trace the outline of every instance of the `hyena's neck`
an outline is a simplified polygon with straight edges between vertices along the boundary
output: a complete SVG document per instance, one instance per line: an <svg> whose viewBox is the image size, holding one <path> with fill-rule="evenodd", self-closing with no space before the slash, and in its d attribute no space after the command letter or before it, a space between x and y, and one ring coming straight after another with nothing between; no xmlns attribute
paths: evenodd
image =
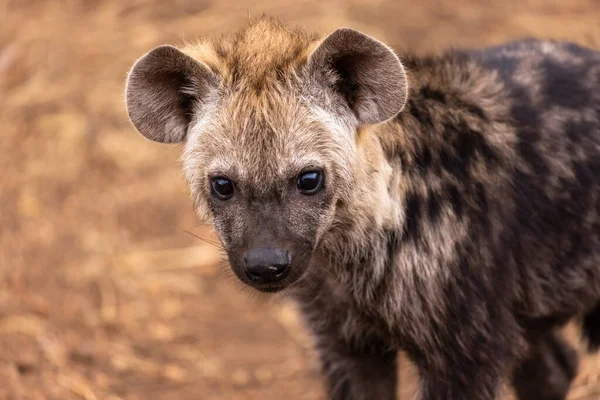
<svg viewBox="0 0 600 400"><path fill-rule="evenodd" d="M505 185L502 171L509 162L500 154L510 154L511 138L507 109L502 104L503 88L493 75L462 57L451 55L443 57L426 59L408 58L407 65L410 75L410 91L407 104L397 117L383 124L359 131L355 198L341 210L330 249L334 267L342 281L347 283L358 299L368 300L386 290L386 282L404 282L408 285L440 281L434 277L445 274L447 264L456 263L456 248L472 234L490 222L493 213L502 212L489 199ZM343 244L345 252L336 251L339 244ZM400 294L400 287L387 288ZM436 288L422 288L424 294ZM494 185L489 182L490 173L494 178ZM478 219L473 218L483 213L489 214Z"/></svg>

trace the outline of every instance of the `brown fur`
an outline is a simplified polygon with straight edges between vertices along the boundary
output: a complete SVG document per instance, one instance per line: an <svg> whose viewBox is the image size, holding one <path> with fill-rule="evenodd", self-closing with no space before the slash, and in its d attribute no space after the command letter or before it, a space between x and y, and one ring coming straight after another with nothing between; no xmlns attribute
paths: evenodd
<svg viewBox="0 0 600 400"><path fill-rule="evenodd" d="M264 18L233 35L223 37L215 43L207 42L187 46L181 51L208 65L222 77L225 85L244 91L253 91L256 95L265 94L282 80L287 79L302 64L306 62L310 49L317 43L317 37L300 30L290 30L285 28L276 20L269 18Z"/></svg>

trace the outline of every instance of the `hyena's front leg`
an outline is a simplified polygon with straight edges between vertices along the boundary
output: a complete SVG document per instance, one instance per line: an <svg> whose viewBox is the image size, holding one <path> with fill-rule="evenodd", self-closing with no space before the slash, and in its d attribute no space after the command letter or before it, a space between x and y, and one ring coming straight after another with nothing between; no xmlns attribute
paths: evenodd
<svg viewBox="0 0 600 400"><path fill-rule="evenodd" d="M315 339L329 400L392 400L396 398L397 375L397 353L380 338L373 335L368 337L357 333L360 328L357 321L352 321L352 317L349 313L350 305L342 301L327 288L317 284L311 291L307 290L298 298L305 320Z"/></svg>
<svg viewBox="0 0 600 400"><path fill-rule="evenodd" d="M536 399L543 400L564 400L567 396L570 385L577 372L577 352L562 339L558 333L551 332L530 342L530 351L527 356L515 370L513 374L513 383L516 394L520 400Z"/></svg>
<svg viewBox="0 0 600 400"><path fill-rule="evenodd" d="M446 329L438 328L435 337L431 337L426 349L409 349L409 354L415 361L422 377L419 400L499 400L503 384L515 365L520 351L524 348L524 343L517 326L511 318L502 318L499 312L490 311L486 316L477 313L465 314L467 318L450 318L445 321ZM489 315L493 315L496 319L492 320Z"/></svg>
<svg viewBox="0 0 600 400"><path fill-rule="evenodd" d="M329 400L391 400L396 399L397 373L397 352L389 348L376 338L364 338L353 343L344 340L340 332L333 329L331 331L318 333L318 349L326 382L325 383Z"/></svg>

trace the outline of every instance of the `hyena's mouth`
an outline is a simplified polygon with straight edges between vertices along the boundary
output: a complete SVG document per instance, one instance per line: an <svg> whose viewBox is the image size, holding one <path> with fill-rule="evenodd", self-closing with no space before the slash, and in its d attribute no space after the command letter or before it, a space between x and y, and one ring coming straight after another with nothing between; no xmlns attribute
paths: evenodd
<svg viewBox="0 0 600 400"><path fill-rule="evenodd" d="M282 291L288 287L286 286L274 286L270 287L256 287L254 288L264 293L276 293Z"/></svg>

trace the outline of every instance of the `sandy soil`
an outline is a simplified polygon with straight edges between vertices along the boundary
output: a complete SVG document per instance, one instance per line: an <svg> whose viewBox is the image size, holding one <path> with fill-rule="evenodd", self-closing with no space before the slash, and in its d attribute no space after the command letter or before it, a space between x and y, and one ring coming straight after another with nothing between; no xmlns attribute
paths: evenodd
<svg viewBox="0 0 600 400"><path fill-rule="evenodd" d="M150 399L323 399L321 382L310 341L297 318L293 305L281 298L265 299L251 296L226 274L218 251L183 231L187 230L210 239L213 231L196 219L178 168L179 147L155 145L139 136L127 121L122 94L125 74L134 60L155 45L193 40L198 35L217 35L265 12L284 20L324 32L343 25L363 30L395 46L420 52L437 51L452 46L482 46L524 36L563 38L600 49L600 5L594 0L505 1L492 8L482 1L302 0L180 0L174 1L0 0L0 399ZM587 357L570 399L600 399L600 359ZM409 399L415 387L414 371L403 362L401 399Z"/></svg>

